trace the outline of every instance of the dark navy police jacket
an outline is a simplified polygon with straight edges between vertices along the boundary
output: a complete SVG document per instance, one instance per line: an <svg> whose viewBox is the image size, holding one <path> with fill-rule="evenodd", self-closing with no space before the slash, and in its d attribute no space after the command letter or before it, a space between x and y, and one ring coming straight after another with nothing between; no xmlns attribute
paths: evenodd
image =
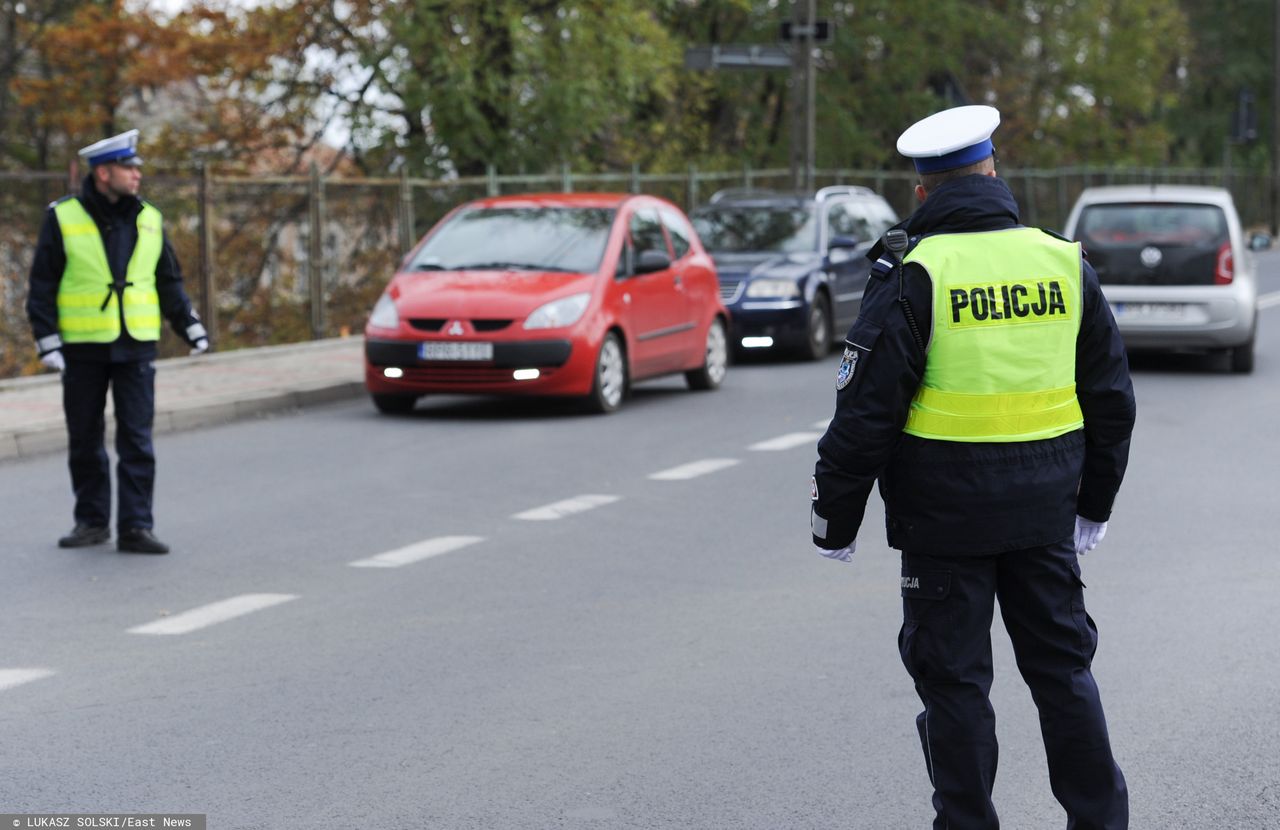
<svg viewBox="0 0 1280 830"><path fill-rule="evenodd" d="M926 355L914 339L900 304L897 273L885 264L890 258L879 243L867 256L877 261L847 343L860 347L852 378L837 394L835 416L818 445L813 513L827 525L815 520L813 543L828 550L845 547L857 536L873 481L878 480L885 505L889 545L904 551L940 555L980 555L1048 544L1072 536L1075 515L1106 522L1126 468L1135 415L1135 401L1123 344L1093 268L1083 263L1083 312L1076 345L1076 386L1085 428L1052 439L1007 443L970 443L924 439L903 433L910 405L923 376ZM975 175L951 180L937 187L903 224L914 244L925 235L1018 228L1018 207L1008 187L998 178ZM907 264L903 269L903 294L910 304L922 338L928 344L932 323L932 284L920 265Z"/></svg>
<svg viewBox="0 0 1280 830"><path fill-rule="evenodd" d="M36 341L58 332L57 293L67 261L58 223L52 205L47 210L37 243L30 274L29 292L26 307ZM142 209L142 201L135 197L122 197L114 204L96 190L90 177L85 177L79 199L97 225L105 246L109 268L116 281L123 282L137 239L137 217ZM183 288L181 270L166 233L164 237L161 256L156 268L156 284L161 312L176 333L190 343L185 331L200 318L193 313L190 301ZM117 362L155 360L158 344L154 341L137 341L129 335L122 321L120 338L111 343L63 343L63 352L66 359Z"/></svg>

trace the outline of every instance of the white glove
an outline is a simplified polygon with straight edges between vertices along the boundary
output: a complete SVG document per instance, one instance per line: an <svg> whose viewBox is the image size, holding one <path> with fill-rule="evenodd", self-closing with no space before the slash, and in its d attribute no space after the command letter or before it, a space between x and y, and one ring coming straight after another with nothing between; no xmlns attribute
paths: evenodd
<svg viewBox="0 0 1280 830"><path fill-rule="evenodd" d="M847 546L841 549L834 550L821 548L815 545L817 552L825 558L836 560L847 563L850 563L856 548L856 539Z"/></svg>
<svg viewBox="0 0 1280 830"><path fill-rule="evenodd" d="M65 359L60 349L55 349L40 356L40 362L47 368L60 372L64 371L66 367Z"/></svg>
<svg viewBox="0 0 1280 830"><path fill-rule="evenodd" d="M1104 538L1107 530L1107 522L1095 522L1084 518L1077 515L1075 521L1074 542L1077 555L1081 555L1094 549Z"/></svg>
<svg viewBox="0 0 1280 830"><path fill-rule="evenodd" d="M209 347L209 342L207 338L202 337L197 340L190 352L190 355L197 355L205 353Z"/></svg>

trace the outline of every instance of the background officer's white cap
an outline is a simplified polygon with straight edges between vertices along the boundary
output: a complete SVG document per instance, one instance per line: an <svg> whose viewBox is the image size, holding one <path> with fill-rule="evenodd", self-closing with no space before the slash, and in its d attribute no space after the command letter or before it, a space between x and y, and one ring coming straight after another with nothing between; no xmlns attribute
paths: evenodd
<svg viewBox="0 0 1280 830"><path fill-rule="evenodd" d="M133 129L97 142L79 150L79 156L84 159L92 166L110 162L132 166L140 166L143 162L136 152L139 130Z"/></svg>
<svg viewBox="0 0 1280 830"><path fill-rule="evenodd" d="M935 173L967 166L993 155L995 149L990 139L1000 122L1000 113L993 107L982 105L969 105L944 110L918 121L901 134L897 142L897 149L900 154L912 158L919 173Z"/></svg>

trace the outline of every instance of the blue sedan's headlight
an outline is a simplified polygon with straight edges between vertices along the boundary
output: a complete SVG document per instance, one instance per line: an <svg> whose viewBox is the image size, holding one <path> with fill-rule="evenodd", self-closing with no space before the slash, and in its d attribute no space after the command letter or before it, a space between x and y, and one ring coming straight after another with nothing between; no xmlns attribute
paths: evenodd
<svg viewBox="0 0 1280 830"><path fill-rule="evenodd" d="M384 293L375 304L370 317L370 324L379 328L394 329L399 327L399 321L398 312L394 301L388 294Z"/></svg>
<svg viewBox="0 0 1280 830"><path fill-rule="evenodd" d="M776 279L763 278L752 280L747 287L746 296L750 298L789 299L800 296L799 286L796 281L788 279Z"/></svg>
<svg viewBox="0 0 1280 830"><path fill-rule="evenodd" d="M580 293L545 304L531 313L525 322L523 328L528 329L535 329L558 328L574 324L581 318L586 309L590 299L590 293Z"/></svg>

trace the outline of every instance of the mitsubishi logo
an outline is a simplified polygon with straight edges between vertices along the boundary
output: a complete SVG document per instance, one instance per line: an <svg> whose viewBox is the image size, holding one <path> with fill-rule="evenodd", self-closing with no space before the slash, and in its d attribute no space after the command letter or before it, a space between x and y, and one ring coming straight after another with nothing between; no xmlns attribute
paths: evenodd
<svg viewBox="0 0 1280 830"><path fill-rule="evenodd" d="M447 331L448 334L454 336L460 336L464 334L464 330L460 322L460 321L455 320Z"/></svg>

